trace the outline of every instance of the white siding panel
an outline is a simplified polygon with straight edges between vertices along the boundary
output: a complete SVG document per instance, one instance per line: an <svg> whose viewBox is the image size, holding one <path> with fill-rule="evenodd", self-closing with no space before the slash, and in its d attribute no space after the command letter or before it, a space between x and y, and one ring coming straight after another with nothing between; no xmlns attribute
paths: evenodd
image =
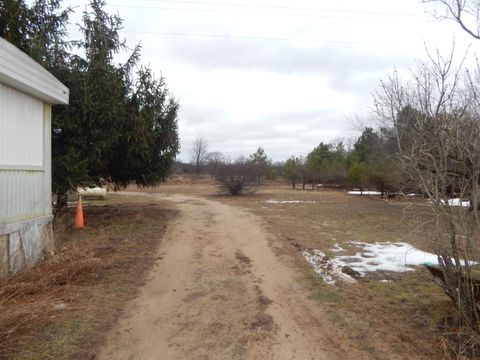
<svg viewBox="0 0 480 360"><path fill-rule="evenodd" d="M44 111L43 102L7 86L0 84L0 165L39 166L43 166L43 156L44 126L43 121Z"/></svg>
<svg viewBox="0 0 480 360"><path fill-rule="evenodd" d="M37 216L46 215L50 214L50 194L45 194L45 179L43 171L13 171L0 171L0 207L0 224L20 221Z"/></svg>
<svg viewBox="0 0 480 360"><path fill-rule="evenodd" d="M69 90L57 79L39 64L17 48L4 39L0 38L0 82L45 101L51 104L68 104L69 94Z"/></svg>

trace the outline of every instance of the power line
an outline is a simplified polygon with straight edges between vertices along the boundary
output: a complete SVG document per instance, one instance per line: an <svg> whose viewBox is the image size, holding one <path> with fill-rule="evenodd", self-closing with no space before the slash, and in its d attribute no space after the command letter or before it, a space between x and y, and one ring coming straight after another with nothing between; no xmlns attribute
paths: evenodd
<svg viewBox="0 0 480 360"><path fill-rule="evenodd" d="M281 37L248 36L232 35L220 34L198 33L188 33L166 32L133 31L127 30L120 30L120 32L134 34L156 35L161 36L195 37L219 38L228 39L251 40L283 41L290 42L308 42L315 43L338 44L360 45L375 46L398 46L398 43L380 43L364 42L354 41L332 40L308 39L291 38Z"/></svg>
<svg viewBox="0 0 480 360"><path fill-rule="evenodd" d="M221 6L230 7L253 8L276 9L288 10L303 11L325 12L338 13L363 14L368 15L393 16L404 17L424 17L424 15L415 14L409 13L392 13L386 12L364 11L354 10L332 9L323 8L301 7L256 4L234 3L217 2L207 1L174 0L143 0L150 2L159 2L177 4L209 5Z"/></svg>
<svg viewBox="0 0 480 360"><path fill-rule="evenodd" d="M262 15L273 16L296 17L324 18L341 19L357 20L378 21L383 21L387 19L369 17L371 18L350 16L332 15L308 14L286 13L260 12L255 11L233 10L204 9L196 8L186 8L164 7L143 6L135 5L107 5L107 7L120 8L144 9L165 10L181 11L194 12L216 13L229 14L239 14ZM390 22L393 19L389 19Z"/></svg>

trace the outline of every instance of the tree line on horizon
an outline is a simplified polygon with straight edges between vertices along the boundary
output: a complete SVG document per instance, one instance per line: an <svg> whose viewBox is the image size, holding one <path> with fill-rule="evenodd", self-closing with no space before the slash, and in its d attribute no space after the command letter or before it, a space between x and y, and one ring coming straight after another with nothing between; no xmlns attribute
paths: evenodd
<svg viewBox="0 0 480 360"><path fill-rule="evenodd" d="M346 187L354 187L363 190L368 189L377 190L383 193L397 191L402 187L401 180L398 170L395 166L395 140L389 130L385 128L375 130L371 127L366 127L350 148L341 141L336 141L329 143L320 142L317 146L304 157L292 156L283 163L282 174L291 184L294 189L299 182L304 190L307 184L313 188L317 186Z"/></svg>
<svg viewBox="0 0 480 360"><path fill-rule="evenodd" d="M218 151L208 152L208 142L202 138L198 138L194 141L190 164L176 163L176 173L207 173L217 178L219 172L225 170L225 166L235 167L239 168L238 164L246 164L255 165L257 178L270 180L282 178L291 183L292 188L296 188L299 184L304 189L308 186L313 188L320 184L333 187L355 187L361 189L373 189L383 192L397 191L403 187L401 174L395 165L396 147L396 140L392 130L385 128L375 130L371 127L366 127L358 138L354 141L352 146L346 146L343 141L334 141L330 143L321 142L305 156L293 156L284 161L274 162L269 158L264 149L260 147L247 157L241 157L234 159ZM244 172L247 167L243 167Z"/></svg>

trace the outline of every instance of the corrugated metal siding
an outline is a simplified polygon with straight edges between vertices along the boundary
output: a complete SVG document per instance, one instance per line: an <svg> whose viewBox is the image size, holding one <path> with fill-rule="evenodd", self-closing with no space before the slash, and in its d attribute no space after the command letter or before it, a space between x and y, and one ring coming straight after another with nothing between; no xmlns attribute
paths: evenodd
<svg viewBox="0 0 480 360"><path fill-rule="evenodd" d="M44 113L43 102L23 93L15 90L7 86L0 84L0 165L43 166L44 125L43 122Z"/></svg>
<svg viewBox="0 0 480 360"><path fill-rule="evenodd" d="M50 209L46 203L45 194L44 171L28 171L0 170L0 224L16 222L31 218L35 216L45 215L49 214Z"/></svg>
<svg viewBox="0 0 480 360"><path fill-rule="evenodd" d="M51 156L50 105L2 84L0 84L0 225L10 224L45 215L51 215Z"/></svg>

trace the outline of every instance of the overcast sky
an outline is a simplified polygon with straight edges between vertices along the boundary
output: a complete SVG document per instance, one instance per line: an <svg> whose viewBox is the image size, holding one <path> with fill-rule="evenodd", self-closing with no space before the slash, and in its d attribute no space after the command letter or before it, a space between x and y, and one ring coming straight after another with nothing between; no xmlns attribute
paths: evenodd
<svg viewBox="0 0 480 360"><path fill-rule="evenodd" d="M277 162L293 155L305 155L322 141L358 136L359 131L354 118L367 119L372 103L372 94L378 87L379 81L396 67L400 71L413 67L417 59L426 59L425 44L432 50L449 51L455 36L456 48L461 52L473 41L452 22L435 20L429 12L433 11L432 5L422 4L420 0L340 0L334 1L310 0L247 0L191 0L107 0L109 12L118 12L124 20L123 36L130 47L142 42L142 63L150 65L157 75L163 75L171 92L180 101L179 126L182 150L178 158L188 162L193 139L198 136L208 140L209 151L219 151L235 156L252 154L259 145ZM67 0L65 4L78 5L78 14L84 9L86 1ZM478 45L473 42L472 53Z"/></svg>

